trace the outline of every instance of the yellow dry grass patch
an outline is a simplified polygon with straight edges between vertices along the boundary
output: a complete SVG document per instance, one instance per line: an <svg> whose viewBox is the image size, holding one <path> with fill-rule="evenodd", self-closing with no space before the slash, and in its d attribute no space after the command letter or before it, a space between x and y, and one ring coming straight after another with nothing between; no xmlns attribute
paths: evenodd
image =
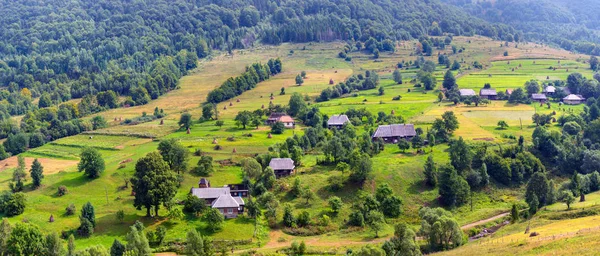
<svg viewBox="0 0 600 256"><path fill-rule="evenodd" d="M42 165L44 169L44 174L52 174L60 172L68 169L77 165L78 161L72 160L65 160L45 158L38 158L38 160ZM0 162L0 172L15 168L18 166L18 160L16 156L14 156L1 161ZM29 170L35 158L25 157L26 169Z"/></svg>
<svg viewBox="0 0 600 256"><path fill-rule="evenodd" d="M442 106L431 109L422 116L417 117L416 120L422 122L428 122L432 121L436 118L439 118L444 112L449 111L453 111L457 118L459 122L459 129L454 132L454 135L458 137L463 137L464 139L479 140L489 140L494 138L494 135L490 132L482 128L482 125L475 122L469 118L465 116L465 112L470 111L478 108L459 105L460 106L449 105L447 106Z"/></svg>

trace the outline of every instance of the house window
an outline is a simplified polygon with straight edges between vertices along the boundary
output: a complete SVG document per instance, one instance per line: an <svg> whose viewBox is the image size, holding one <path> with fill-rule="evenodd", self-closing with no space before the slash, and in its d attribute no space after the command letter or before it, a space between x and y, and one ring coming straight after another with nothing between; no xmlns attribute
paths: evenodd
<svg viewBox="0 0 600 256"><path fill-rule="evenodd" d="M232 208L228 208L230 209L227 209L228 214L232 214L233 213L233 209Z"/></svg>
<svg viewBox="0 0 600 256"><path fill-rule="evenodd" d="M225 210L223 209L219 209L222 214L226 213L225 212Z"/></svg>

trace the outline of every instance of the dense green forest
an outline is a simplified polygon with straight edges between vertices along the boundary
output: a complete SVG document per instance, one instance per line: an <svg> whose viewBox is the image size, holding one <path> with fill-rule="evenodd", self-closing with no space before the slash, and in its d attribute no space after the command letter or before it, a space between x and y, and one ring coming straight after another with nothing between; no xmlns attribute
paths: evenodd
<svg viewBox="0 0 600 256"><path fill-rule="evenodd" d="M597 45L600 41L600 21L596 15L600 10L600 2L592 0L581 0L577 1L563 0L509 0L487 1L457 0L445 0L443 1L457 5L469 13L495 24L506 24L521 32L517 33L529 40L535 40L554 44L566 49L593 55L600 55L600 49Z"/></svg>

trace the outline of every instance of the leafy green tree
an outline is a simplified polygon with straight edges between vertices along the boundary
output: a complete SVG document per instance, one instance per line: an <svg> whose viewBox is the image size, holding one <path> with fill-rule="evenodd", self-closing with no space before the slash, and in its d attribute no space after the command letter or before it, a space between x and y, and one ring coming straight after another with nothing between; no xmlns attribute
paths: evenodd
<svg viewBox="0 0 600 256"><path fill-rule="evenodd" d="M456 60L455 59L451 67L451 70L455 71L460 69L461 67L460 63Z"/></svg>
<svg viewBox="0 0 600 256"><path fill-rule="evenodd" d="M43 235L37 226L30 224L21 223L17 223L13 229L11 234L7 241L7 245L6 250L7 255L44 255L45 251L44 244L44 239Z"/></svg>
<svg viewBox="0 0 600 256"><path fill-rule="evenodd" d="M25 161L23 156L19 155L18 158L18 165L13 172L12 176L12 180L9 184L9 186L13 192L18 192L23 190L24 186L24 182L26 179L25 165Z"/></svg>
<svg viewBox="0 0 600 256"><path fill-rule="evenodd" d="M560 197L561 201L565 203L567 206L567 210L571 210L570 209L571 204L575 202L575 197L570 192L566 191L563 190L560 195Z"/></svg>
<svg viewBox="0 0 600 256"><path fill-rule="evenodd" d="M438 183L440 199L443 204L451 207L455 206L459 206L466 202L470 191L468 183L461 176L457 174L456 170L451 166L441 166L439 173L439 178Z"/></svg>
<svg viewBox="0 0 600 256"><path fill-rule="evenodd" d="M431 90L435 89L437 85L437 81L435 77L432 74L432 73L427 72L420 76L419 79L423 84L424 88L427 90Z"/></svg>
<svg viewBox="0 0 600 256"><path fill-rule="evenodd" d="M300 197L303 191L301 190L303 189L301 185L301 181L299 177L295 177L291 188L289 193L295 197Z"/></svg>
<svg viewBox="0 0 600 256"><path fill-rule="evenodd" d="M385 220L384 216L381 212L377 211L372 211L368 213L367 218L367 223L370 229L374 231L375 233L375 237L379 237L379 232L384 229L386 223Z"/></svg>
<svg viewBox="0 0 600 256"><path fill-rule="evenodd" d="M315 199L316 197L315 193L311 190L309 186L306 186L302 189L301 194L301 198L302 198L306 200L306 204L309 204L309 201Z"/></svg>
<svg viewBox="0 0 600 256"><path fill-rule="evenodd" d="M220 230L224 221L224 217L218 209L213 208L209 208L206 213L205 216L207 222L210 230L214 231Z"/></svg>
<svg viewBox="0 0 600 256"><path fill-rule="evenodd" d="M452 133L459 128L459 123L457 118L453 112L451 111L446 111L442 116L442 118L444 122L446 130L451 134Z"/></svg>
<svg viewBox="0 0 600 256"><path fill-rule="evenodd" d="M296 84L299 86L301 86L304 82L304 80L301 75L297 75L295 79Z"/></svg>
<svg viewBox="0 0 600 256"><path fill-rule="evenodd" d="M0 225L0 255L6 255L6 251L8 239L9 239L12 231L12 227L7 218L2 218L2 221Z"/></svg>
<svg viewBox="0 0 600 256"><path fill-rule="evenodd" d="M151 152L144 157L138 160L135 167L135 172L131 181L135 194L134 205L139 211L142 207L146 208L147 213L146 216L150 216L150 211L153 206L155 211L155 216L158 216L160 205L170 201L175 196L177 185L177 177L169 168L167 164L158 152Z"/></svg>
<svg viewBox="0 0 600 256"><path fill-rule="evenodd" d="M64 255L65 252L63 247L61 238L59 237L58 233L54 232L52 232L45 237L45 255L52 256L60 256Z"/></svg>
<svg viewBox="0 0 600 256"><path fill-rule="evenodd" d="M592 70L597 71L599 66L600 62L596 56L591 56L589 61L590 67Z"/></svg>
<svg viewBox="0 0 600 256"><path fill-rule="evenodd" d="M196 167L194 168L194 172L196 175L205 176L210 176L214 170L213 165L213 158L210 156L201 156L198 162Z"/></svg>
<svg viewBox="0 0 600 256"><path fill-rule="evenodd" d="M244 175L247 179L256 181L256 179L260 176L262 172L262 168L261 164L256 161L256 159L248 157L249 158L246 158L242 159L241 164L242 170Z"/></svg>
<svg viewBox="0 0 600 256"><path fill-rule="evenodd" d="M292 116L296 116L300 113L306 110L307 106L301 94L297 93L293 93L290 98L288 105L288 113Z"/></svg>
<svg viewBox="0 0 600 256"><path fill-rule="evenodd" d="M342 172L342 176L343 175L345 171L349 169L350 165L349 167L348 163L343 162L339 162L336 166L335 170Z"/></svg>
<svg viewBox="0 0 600 256"><path fill-rule="evenodd" d="M33 162L30 171L30 175L32 179L34 188L38 188L41 184L43 177L44 179L43 171L43 167L36 157L36 159Z"/></svg>
<svg viewBox="0 0 600 256"><path fill-rule="evenodd" d="M399 223L395 227L394 237L384 243L383 248L387 255L393 255L420 256L421 254L420 248L416 241L416 236L414 231L405 223Z"/></svg>
<svg viewBox="0 0 600 256"><path fill-rule="evenodd" d="M219 120L215 122L215 125L219 127L219 128L223 126L224 125L224 121L223 120Z"/></svg>
<svg viewBox="0 0 600 256"><path fill-rule="evenodd" d="M188 169L188 165L190 154L189 150L182 145L178 140L171 138L172 139L161 140L158 146L158 150L164 161L168 164L170 169L177 172L178 174L184 172Z"/></svg>
<svg viewBox="0 0 600 256"><path fill-rule="evenodd" d="M423 234L427 241L431 251L449 249L463 245L463 233L457 221L453 217L451 213L441 208L432 208L424 207L419 210L419 215L422 219L420 233Z"/></svg>
<svg viewBox="0 0 600 256"><path fill-rule="evenodd" d="M251 123L251 122L254 118L254 114L252 112L245 110L244 111L240 111L236 116L234 120L235 120L238 126L241 125L243 126L243 129L246 129L246 126Z"/></svg>
<svg viewBox="0 0 600 256"><path fill-rule="evenodd" d="M189 129L192 125L192 117L190 113L186 112L182 113L184 114L181 114L178 124L179 127L184 129L185 130Z"/></svg>
<svg viewBox="0 0 600 256"><path fill-rule="evenodd" d="M67 252L67 256L74 256L75 254L75 239L73 234L70 234L68 238Z"/></svg>
<svg viewBox="0 0 600 256"><path fill-rule="evenodd" d="M518 222L520 218L519 213L518 206L515 204L513 204L511 210L511 222L514 223Z"/></svg>
<svg viewBox="0 0 600 256"><path fill-rule="evenodd" d="M113 256L123 256L125 252L126 248L126 246L117 239L116 238L113 242L113 243L110 250L110 255Z"/></svg>
<svg viewBox="0 0 600 256"><path fill-rule="evenodd" d="M401 84L403 83L402 76L402 75L399 69L395 69L393 73L393 78L394 82L398 83L396 84Z"/></svg>
<svg viewBox="0 0 600 256"><path fill-rule="evenodd" d="M398 143L398 146L401 151L402 149L402 152L406 152L406 150L410 149L410 143L406 140L404 139L400 139Z"/></svg>
<svg viewBox="0 0 600 256"><path fill-rule="evenodd" d="M298 216L296 219L296 222L299 227L306 227L310 225L311 219L310 213L306 211L302 211Z"/></svg>
<svg viewBox="0 0 600 256"><path fill-rule="evenodd" d="M93 117L91 121L93 129L94 130L100 129L108 127L108 123L107 122L104 118L104 117L100 115L96 115L98 116Z"/></svg>
<svg viewBox="0 0 600 256"><path fill-rule="evenodd" d="M283 133L285 129L285 125L281 122L277 122L273 124L271 128L271 133L276 134L281 134Z"/></svg>
<svg viewBox="0 0 600 256"><path fill-rule="evenodd" d="M105 164L104 160L98 150L94 148L88 147L83 149L80 155L80 161L78 164L78 172L84 172L87 177L92 178L98 178L102 173L105 169Z"/></svg>
<svg viewBox="0 0 600 256"><path fill-rule="evenodd" d="M212 255L212 244L209 239L205 239L194 229L190 229L186 236L186 244L185 251L186 255L197 256Z"/></svg>
<svg viewBox="0 0 600 256"><path fill-rule="evenodd" d="M285 204L284 208L283 221L284 226L289 227L293 227L295 224L296 226L296 220L293 214L293 210L291 205L289 204Z"/></svg>
<svg viewBox="0 0 600 256"><path fill-rule="evenodd" d="M448 89L446 90L451 90L458 86L456 84L456 79L453 74L450 70L449 70L445 73L443 82L442 84L443 88Z"/></svg>
<svg viewBox="0 0 600 256"><path fill-rule="evenodd" d="M381 96L385 94L385 90L383 86L380 86L378 90L380 96Z"/></svg>
<svg viewBox="0 0 600 256"><path fill-rule="evenodd" d="M205 201L189 193L184 203L184 211L194 214L196 216L207 208Z"/></svg>
<svg viewBox="0 0 600 256"><path fill-rule="evenodd" d="M418 134L412 138L411 141L412 147L418 151L419 149L423 147L424 143L424 139L419 135Z"/></svg>
<svg viewBox="0 0 600 256"><path fill-rule="evenodd" d="M331 196L328 200L328 203L330 207L332 212L335 214L339 213L339 212L343 206L343 202L342 201L339 197L335 196Z"/></svg>
<svg viewBox="0 0 600 256"><path fill-rule="evenodd" d="M544 205L546 205L547 201L547 197L549 189L549 185L548 180L545 173L537 172L532 175L526 187L525 198L531 209L534 200L536 205L535 209Z"/></svg>
<svg viewBox="0 0 600 256"><path fill-rule="evenodd" d="M92 228L96 228L95 211L94 206L89 202L87 202L82 208L80 218L83 219L87 220L92 226Z"/></svg>
<svg viewBox="0 0 600 256"><path fill-rule="evenodd" d="M216 105L212 103L207 103L202 106L202 118L205 120L212 120L215 115Z"/></svg>
<svg viewBox="0 0 600 256"><path fill-rule="evenodd" d="M26 151L29 146L29 139L27 135L23 133L19 133L15 134L9 134L7 138L3 143L3 145L6 151L11 153L13 155L17 155Z"/></svg>
<svg viewBox="0 0 600 256"><path fill-rule="evenodd" d="M26 197L24 193L20 192L14 193L6 192L2 197L0 203L0 211L3 211L5 215L9 217L19 215L23 213L25 209L26 205Z"/></svg>
<svg viewBox="0 0 600 256"><path fill-rule="evenodd" d="M451 142L448 152L449 150L450 161L453 167L461 174L469 170L470 170L473 156L473 154L469 147L461 136L459 139Z"/></svg>
<svg viewBox="0 0 600 256"><path fill-rule="evenodd" d="M361 184L368 179L369 176L372 171L372 163L371 159L368 155L364 154L361 154L355 161L355 163L351 164L352 168L352 172L349 178L353 181Z"/></svg>
<svg viewBox="0 0 600 256"><path fill-rule="evenodd" d="M118 210L116 213L116 219L121 223L122 223L125 217L125 214L123 210Z"/></svg>
<svg viewBox="0 0 600 256"><path fill-rule="evenodd" d="M429 155L424 166L424 170L425 178L426 183L431 186L436 186L437 184L437 176L438 176L437 172L437 168L433 159L433 155Z"/></svg>
<svg viewBox="0 0 600 256"><path fill-rule="evenodd" d="M130 227L130 231L127 234L126 238L127 244L125 249L128 255L130 253L133 255L140 255L138 256L147 255L151 255L152 251L150 247L149 242L144 231L144 227L142 223L136 220L136 224Z"/></svg>

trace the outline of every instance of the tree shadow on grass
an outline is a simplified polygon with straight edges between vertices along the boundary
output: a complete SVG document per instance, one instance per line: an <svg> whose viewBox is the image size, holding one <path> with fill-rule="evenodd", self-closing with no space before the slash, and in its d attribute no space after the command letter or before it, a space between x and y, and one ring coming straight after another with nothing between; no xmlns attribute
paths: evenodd
<svg viewBox="0 0 600 256"><path fill-rule="evenodd" d="M434 188L426 184L424 180L423 180L412 183L408 188L407 191L410 194L420 194L424 192L433 190Z"/></svg>

